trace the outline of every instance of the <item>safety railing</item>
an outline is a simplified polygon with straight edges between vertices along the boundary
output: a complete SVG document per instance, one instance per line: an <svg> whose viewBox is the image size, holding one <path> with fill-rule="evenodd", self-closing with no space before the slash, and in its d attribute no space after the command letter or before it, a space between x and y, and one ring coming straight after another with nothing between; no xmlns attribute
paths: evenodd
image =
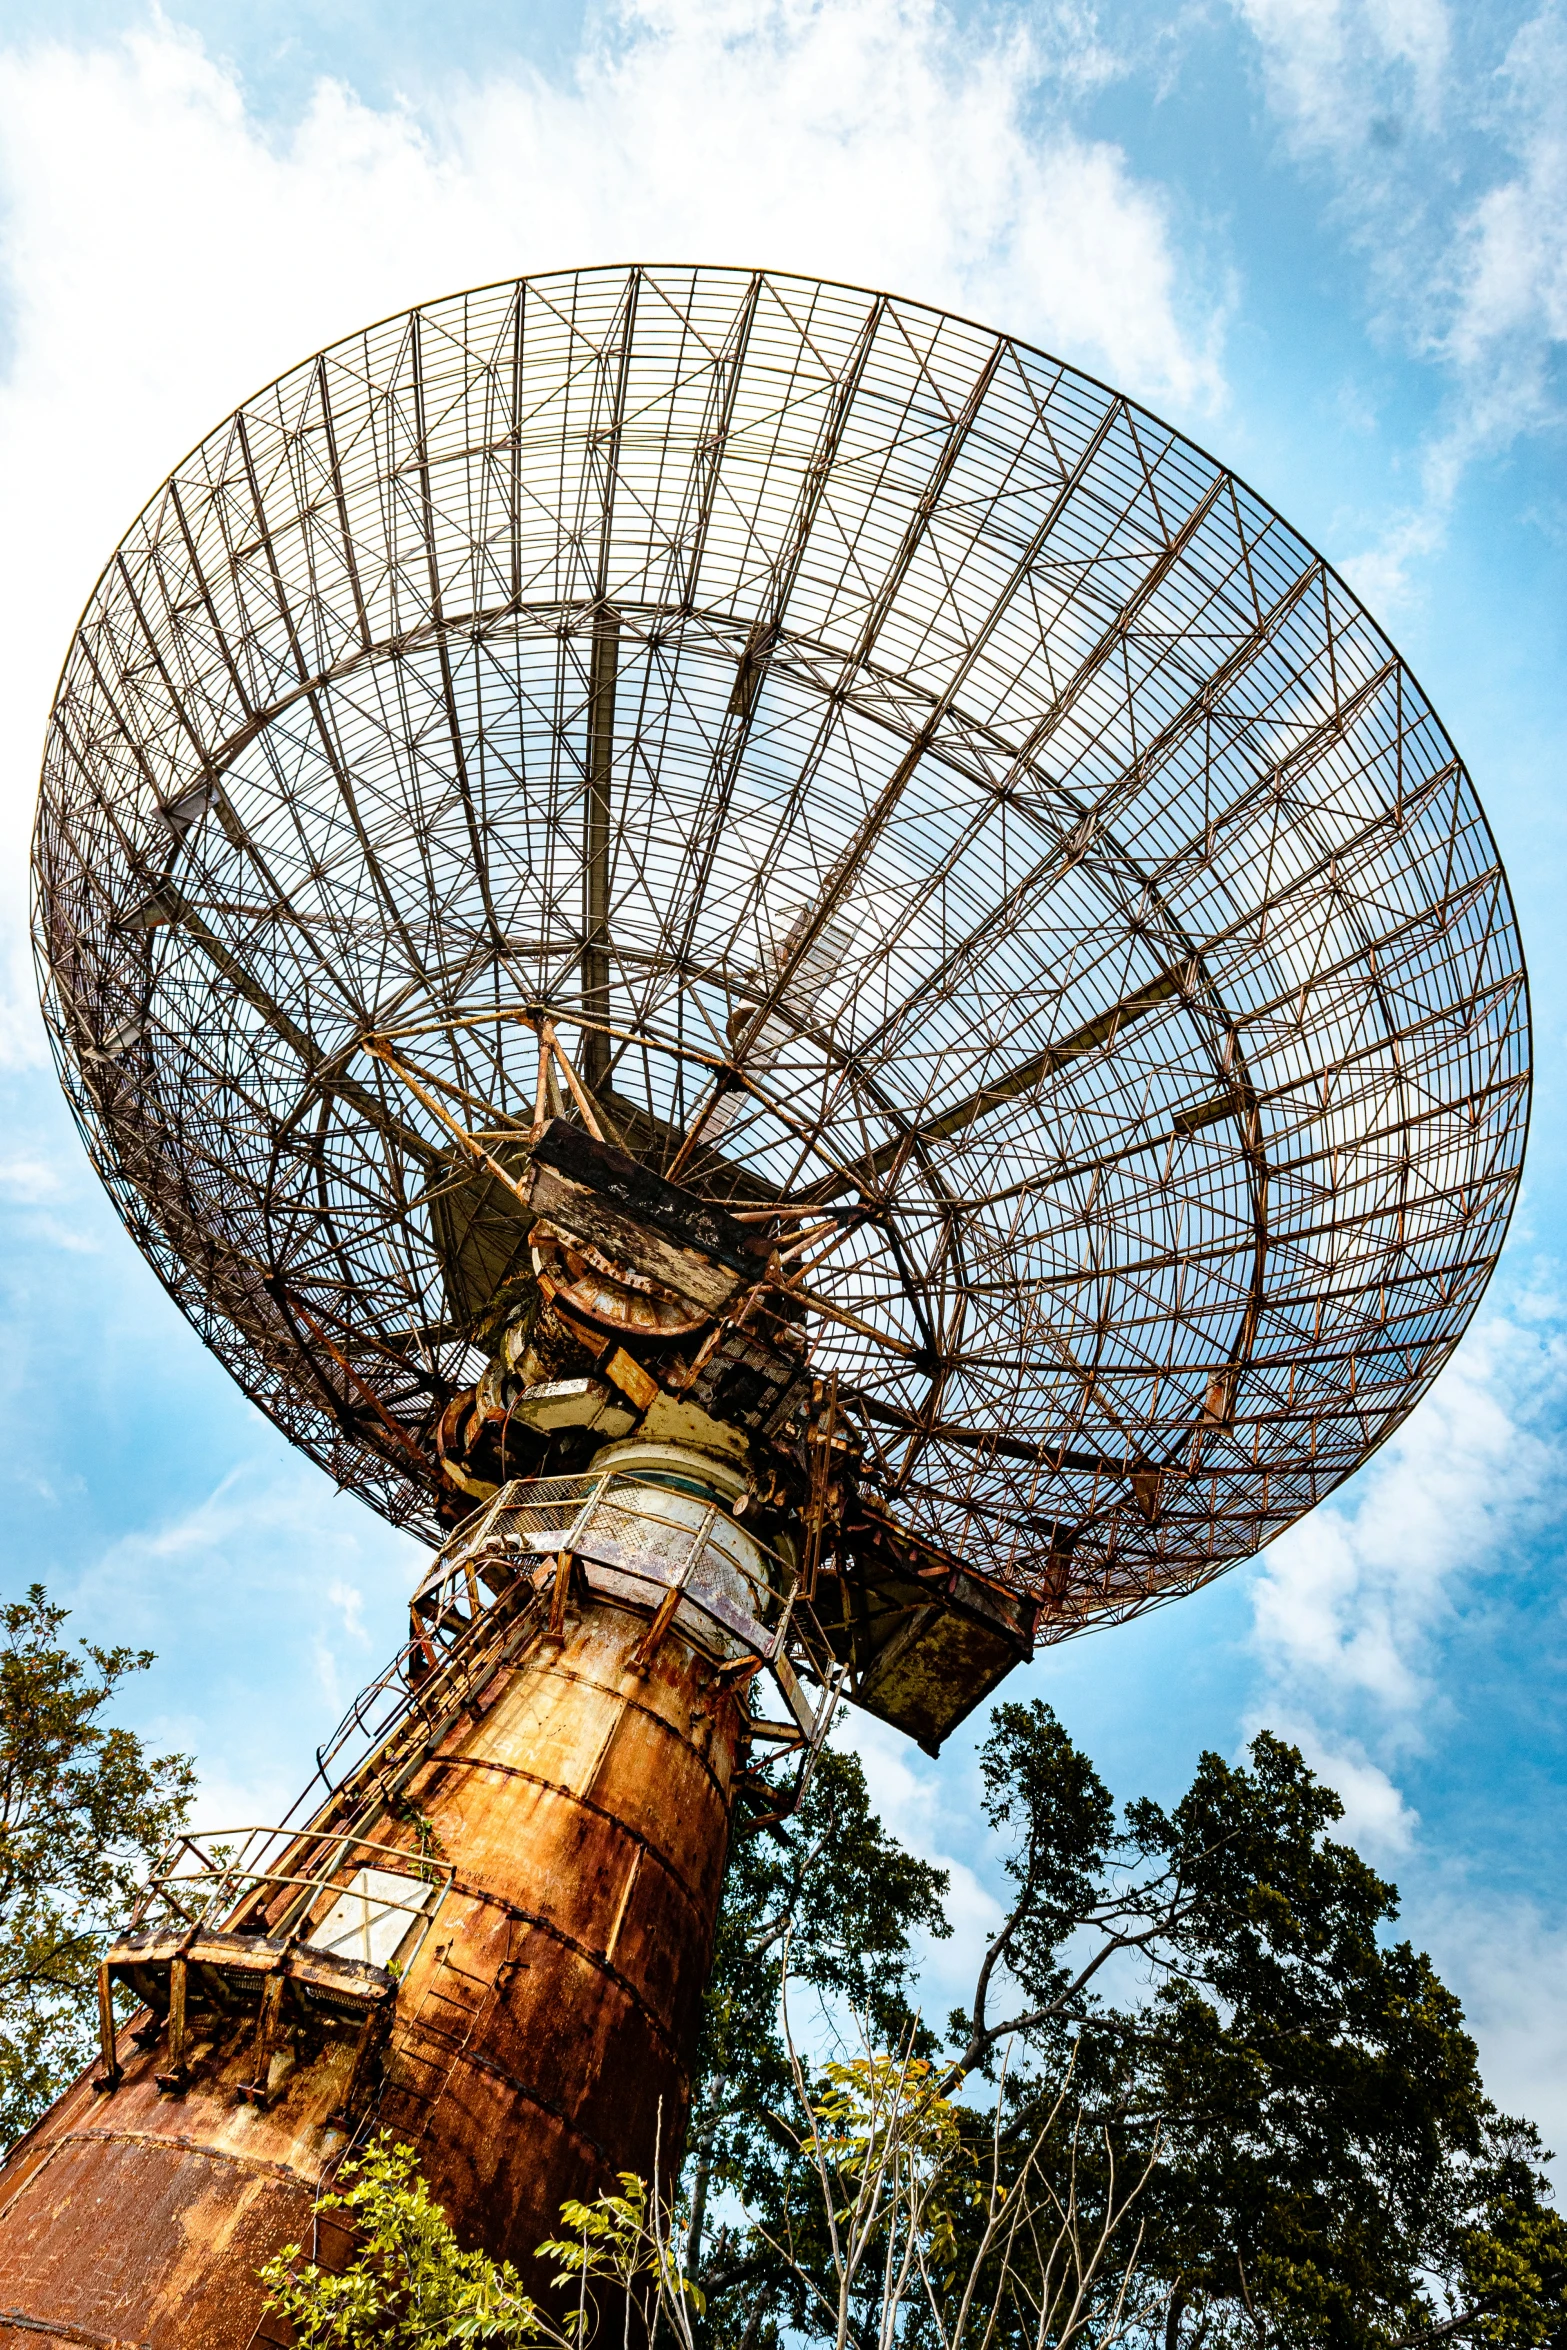
<svg viewBox="0 0 1567 2350"><path fill-rule="evenodd" d="M410 1603L411 1637L382 1673L359 1692L332 1734L317 1751L317 1771L289 1815L304 1824L334 1806L338 1816L357 1816L364 1801L385 1805L453 1722L481 1710L494 1679L555 1620L572 1576L652 1611L650 1637L661 1638L677 1614L681 1629L738 1677L769 1670L786 1703L783 1721L755 1720L757 1742L799 1750L798 1799L830 1724L846 1674L827 1661L825 1642L798 1640L807 1616L794 1563L721 1507L694 1481L652 1471L589 1471L575 1475L510 1481L455 1529L422 1576ZM823 1681L819 1698L802 1689L792 1657Z"/></svg>
<svg viewBox="0 0 1567 2350"><path fill-rule="evenodd" d="M798 1580L793 1564L691 1483L655 1472L614 1471L511 1481L454 1534L432 1562L411 1600L413 1624L434 1649L462 1633L518 1575L565 1553L645 1588L654 1599L678 1589L683 1608L704 1617L719 1662L733 1662L746 1653L768 1662L780 1652Z"/></svg>
<svg viewBox="0 0 1567 2350"><path fill-rule="evenodd" d="M316 1834L275 1827L250 1826L180 1834L158 1860L130 1918L127 1933L149 1932L161 1926L288 1939L374 1966L405 1970L431 1924L453 1876L453 1867L425 1849L336 1832Z"/></svg>
<svg viewBox="0 0 1567 2350"><path fill-rule="evenodd" d="M114 2005L115 1984L126 1986L147 2011L130 2040L145 2052L166 2044L161 2066L151 2059L159 2092L184 2094L194 2053L238 2031L250 2034L249 2076L234 2085L241 2100L265 2108L301 2036L349 2036L354 2043L338 2118L356 2112L389 2029L398 1980L416 1956L453 1881L453 1867L427 1849L338 1831L318 1833L252 1826L179 1835L161 1855L125 1929L112 1940L99 1967L98 1998L102 2067L93 2085L111 2095L124 2077Z"/></svg>
<svg viewBox="0 0 1567 2350"><path fill-rule="evenodd" d="M657 1466L639 1466L509 1482L457 1529L431 1563L411 1602L414 1631L434 1659L448 1641L461 1642L495 1599L522 1584L537 1591L552 1583L557 1626L569 1576L581 1574L592 1590L650 1609L650 1626L631 1661L644 1665L673 1622L724 1670L743 1677L769 1673L785 1703L782 1720L752 1714L752 1745L791 1752L798 1760L787 1792L765 1778L757 1781L761 1819L784 1816L802 1797L848 1677L848 1666L835 1662L804 1601L797 1563L720 1505L702 1479ZM801 1685L797 1664L820 1684L814 1697Z"/></svg>
<svg viewBox="0 0 1567 2350"><path fill-rule="evenodd" d="M530 1637L531 1584L520 1583L511 1567L499 1574L492 1565L490 1583L480 1599L476 1577L472 1608L446 1607L437 1623L415 1617L416 1631L378 1675L359 1690L329 1737L316 1750L316 1773L292 1809L290 1819L307 1820L371 1758L395 1743L428 1748L460 1714L478 1707L489 1684Z"/></svg>

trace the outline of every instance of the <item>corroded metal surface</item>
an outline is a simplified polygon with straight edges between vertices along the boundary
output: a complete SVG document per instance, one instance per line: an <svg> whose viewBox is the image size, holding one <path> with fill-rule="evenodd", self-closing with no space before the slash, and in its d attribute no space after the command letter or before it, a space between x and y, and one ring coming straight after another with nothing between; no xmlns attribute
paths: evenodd
<svg viewBox="0 0 1567 2350"><path fill-rule="evenodd" d="M78 2343L147 2343L161 2350L244 2350L256 2336L264 2299L255 2271L281 2244L311 2239L313 2196L324 2168L347 2142L326 2120L342 2094L350 2055L335 2047L299 2070L275 2108L263 2113L237 2099L249 2059L249 2030L196 2051L195 2079L184 2098L165 2097L155 2084L160 2057L119 2035L125 2078L112 2097L96 2094L84 2076L0 2169L0 2344L36 2345L40 2335Z"/></svg>
<svg viewBox="0 0 1567 2350"><path fill-rule="evenodd" d="M672 1635L642 1673L629 1669L646 1617L598 1602L569 1612L561 1640L542 1640L477 1724L451 1738L414 1785L410 1800L459 1867L438 1926L409 1979L390 2062L384 2117L419 2144L436 2193L489 2248L524 2259L557 2219L560 2199L606 2183L621 2166L651 2173L661 2121L665 2160L683 2135L689 2073L723 1870L740 1713L710 1664Z"/></svg>
<svg viewBox="0 0 1567 2350"><path fill-rule="evenodd" d="M396 1521L435 1530L505 1492L518 1541L619 1435L691 1522L602 1541L619 1489L558 1535L550 1587L509 1568L488 1628L471 1559L416 1596L412 1645L347 1726L382 1725L333 1792L330 1832L396 1832L455 1872L398 1992L380 2113L415 2142L464 2235L526 2258L566 2194L674 2150L729 1827L742 1725L728 1672L772 1663L791 1720L753 1726L812 1753L840 1689L931 1746L1032 1646L1191 1590L1271 1539L1340 1483L1424 1393L1468 1322L1496 1257L1519 1178L1529 1087L1525 980L1504 873L1465 769L1413 678L1334 571L1231 473L1122 397L1014 340L886 295L763 273L632 267L485 288L389 321L281 378L198 447L129 531L80 624L53 711L35 848L36 940L60 1072L94 1158L137 1241L208 1342L292 1439ZM79 2087L0 2180L0 2296L69 2340L240 2344L259 2250L295 2229L330 2146L338 2051L305 2049L277 2098L224 2044L162 2103L145 2050L102 2099ZM719 1502L797 1565L754 1607L705 1540ZM729 1465L688 1476L657 1457L687 1441ZM287 2001L257 2004L257 2048Z"/></svg>
<svg viewBox="0 0 1567 2350"><path fill-rule="evenodd" d="M569 2194L597 2192L621 2166L651 2172L661 2130L666 2159L683 2130L691 2054L722 1879L740 1714L714 1667L673 1631L639 1672L631 1664L648 1616L597 1601L568 1607L564 1624L490 1682L479 1713L449 1733L410 1784L400 1829L411 1849L435 1847L456 1869L453 1886L401 1987L380 2100L369 2116L411 2140L463 2240L526 2260ZM344 2096L353 2051L335 2043L293 2065L265 2112L239 2101L252 2041L248 2019L218 2042L195 2042L184 2096L159 2094L160 2051L119 2034L122 2084L109 2096L80 2081L0 2170L0 2344L149 2344L153 2350L244 2350L266 2340L256 2268L286 2241L311 2241L313 2193L349 2140L329 2119Z"/></svg>

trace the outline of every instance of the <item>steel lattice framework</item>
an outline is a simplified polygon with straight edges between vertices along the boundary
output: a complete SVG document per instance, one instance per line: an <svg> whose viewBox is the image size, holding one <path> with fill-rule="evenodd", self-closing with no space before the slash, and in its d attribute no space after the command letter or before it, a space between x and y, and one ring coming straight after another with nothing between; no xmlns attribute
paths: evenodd
<svg viewBox="0 0 1567 2350"><path fill-rule="evenodd" d="M554 1020L612 1139L716 1200L820 1209L818 1240L792 1260L798 1312L866 1447L866 1476L905 1526L1050 1600L1057 1632L1189 1588L1259 1547L1341 1481L1414 1405L1466 1326L1497 1254L1519 1175L1529 1094L1526 983L1505 877L1466 771L1407 668L1330 567L1232 474L1136 405L1042 353L913 302L799 278L713 269L618 267L483 288L394 318L311 359L247 403L183 462L125 536L81 621L52 714L35 851L37 952L65 1085L97 1165L132 1233L210 1346L289 1436L396 1522L430 1525L430 1419L476 1372L484 1296L513 1244L492 1174L536 1115L542 1020Z"/></svg>

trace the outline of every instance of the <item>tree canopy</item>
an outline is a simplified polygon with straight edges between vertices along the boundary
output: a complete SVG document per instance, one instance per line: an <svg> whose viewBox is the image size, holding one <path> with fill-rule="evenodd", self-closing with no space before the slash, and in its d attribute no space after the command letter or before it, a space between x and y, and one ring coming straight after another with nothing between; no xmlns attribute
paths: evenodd
<svg viewBox="0 0 1567 2350"><path fill-rule="evenodd" d="M739 1840L730 1854L704 2013L688 2139L687 2265L709 2294L736 2296L773 2273L753 2226L735 2227L733 2213L709 2232L709 2204L715 2187L754 2213L770 2206L778 2185L780 2116L793 2102L792 2072L778 2020L780 1967L786 1956L791 1978L834 2006L845 2023L856 2014L880 2043L895 2042L909 2025L917 1936L951 1934L942 1904L948 1885L946 1873L910 1855L886 1832L872 1810L862 1765L853 1753L824 1750L799 1809L772 1833Z"/></svg>
<svg viewBox="0 0 1567 2350"><path fill-rule="evenodd" d="M677 2279L678 2333L691 2350L775 2350L786 2336L862 2349L951 2350L982 2310L986 2350L1057 2350L1058 2341L1156 2336L1149 2350L1421 2350L1460 2341L1495 2350L1567 2350L1567 2226L1553 2207L1538 2131L1490 2100L1458 2000L1398 1928L1398 1890L1335 1835L1343 1807L1293 1747L1263 1732L1240 1763L1206 1752L1177 1804L1117 1803L1047 1704L1000 1704L979 1755L983 1802L1009 1892L967 2006L940 2025L916 2010L922 1939L948 1933L945 1873L903 1849L876 1818L858 1758L828 1750L798 1812L731 1854L705 2010L677 2235L635 2201L640 2182L579 2211L584 2259ZM74 2075L91 2048L95 1967L106 1935L191 1801L190 1762L153 1754L109 1716L115 1695L151 1654L63 1639L67 1615L38 1585L0 1609L0 2131L14 2139ZM356 2341L359 2320L450 2305L472 2339L555 2338L552 2320L479 2255L458 2254L402 2154L365 2169L348 2203L380 2196L396 2225L353 2289L275 2277L326 2340ZM915 2285L888 2315L886 2265L875 2260L883 2147L905 2166L900 2260ZM1101 2299L1042 2334L1038 2311L1062 2307L1056 2258L1064 2242ZM852 2204L863 2258L844 2270L844 2226ZM999 2228L998 2213L1027 2206L1030 2229Z"/></svg>
<svg viewBox="0 0 1567 2350"><path fill-rule="evenodd" d="M95 2036L96 1968L108 1931L129 1909L147 1865L186 1816L193 1785L192 1767L182 1755L150 1756L136 1734L105 1719L121 1684L153 1663L152 1652L63 1641L69 1611L50 1602L44 1585L34 1583L23 1598L0 1606L0 2143L9 2144L29 2126L87 2062Z"/></svg>
<svg viewBox="0 0 1567 2350"><path fill-rule="evenodd" d="M811 2326L799 2270L828 2257L807 2143L784 2122L789 2054L757 1970L786 1941L795 1979L827 1983L860 2011L867 2046L938 2058L931 2075L989 2160L987 2100L999 2095L1001 2161L1053 2163L1082 2206L1116 2207L1116 2176L1148 2176L1123 2221L1142 2283L1157 2286L1164 2350L1250 2341L1315 2350L1384 2350L1457 2338L1510 2350L1567 2346L1567 2227L1552 2207L1539 2133L1488 2098L1459 2004L1425 1956L1395 1934L1398 1891L1333 1834L1343 1808L1294 1748L1264 1732L1240 1765L1206 1752L1180 1803L1118 1806L1046 1703L999 1705L980 1755L984 1810L1000 1844L1011 1896L967 2009L950 2017L944 2043L913 2012L912 1933L939 1929L940 1877L884 1836L851 1759L840 1756L774 1851L743 1846L730 1867L688 2173L704 2205L721 2184L726 2217L693 2231L690 2270L705 2293L707 2340L752 2349ZM915 2307L905 2318L910 2340L942 2334L938 2318ZM1028 2338L1015 2295L996 2342ZM954 2259L981 2222L956 2206ZM854 1823L847 1838L826 1828L834 1804ZM879 2330L868 2300L861 2312L868 2344Z"/></svg>

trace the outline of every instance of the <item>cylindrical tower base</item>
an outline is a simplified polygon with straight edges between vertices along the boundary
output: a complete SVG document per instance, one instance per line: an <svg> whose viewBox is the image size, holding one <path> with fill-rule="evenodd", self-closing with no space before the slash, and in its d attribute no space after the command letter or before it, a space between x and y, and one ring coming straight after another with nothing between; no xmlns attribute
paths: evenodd
<svg viewBox="0 0 1567 2350"><path fill-rule="evenodd" d="M389 2124L420 2145L434 2192L476 2241L525 2261L544 2235L557 2233L561 2199L609 2184L621 2167L651 2175L660 2139L666 2169L684 2134L689 2077L725 1859L741 1710L708 1661L672 1633L641 1672L629 1660L649 1628L644 1615L594 1601L553 1641L546 1636L480 1721L450 1739L413 1786L412 1801L459 1870L430 1943L402 1998L381 2112Z"/></svg>
<svg viewBox="0 0 1567 2350"><path fill-rule="evenodd" d="M398 1989L379 2098L362 2110L355 2134L384 2125L412 2142L463 2243L527 2261L569 2195L593 2195L622 2168L651 2173L660 2132L666 2171L683 2132L700 1998L711 1953L743 1708L720 1666L647 1610L590 1594L580 1585L552 1629L538 1600L534 1636L406 1782L378 1835L455 1872L436 1917ZM192 2032L183 2082L159 2088L169 2058L154 2029L118 2035L119 2083L106 2092L84 2077L15 2150L0 2175L0 2347L33 2350L43 2341L170 2350L236 2350L287 2337L264 2319L257 2267L290 2240L312 2247L314 2194L350 2141L338 2113L351 2094L352 2044L295 2034L252 2097L256 2024L210 2016Z"/></svg>

